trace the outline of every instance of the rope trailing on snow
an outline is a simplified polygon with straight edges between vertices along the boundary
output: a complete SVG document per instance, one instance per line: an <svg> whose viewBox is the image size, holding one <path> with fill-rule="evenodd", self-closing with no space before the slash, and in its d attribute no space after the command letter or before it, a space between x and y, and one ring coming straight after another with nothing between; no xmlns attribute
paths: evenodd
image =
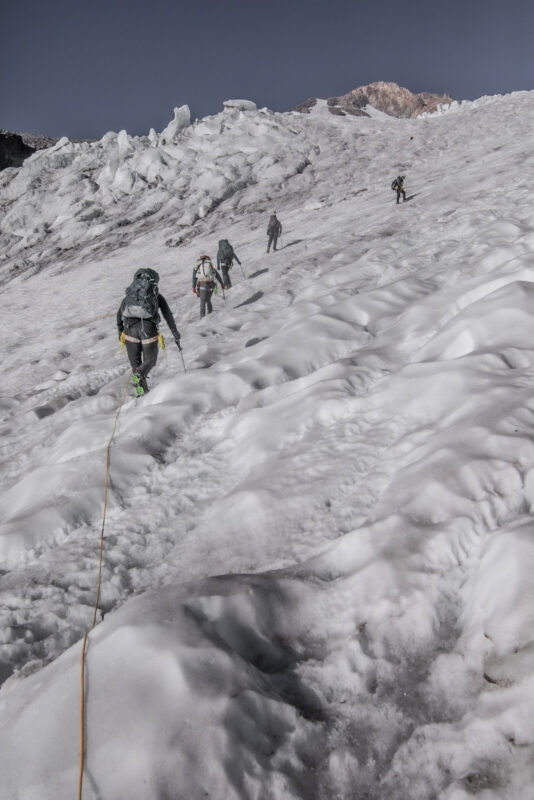
<svg viewBox="0 0 534 800"><path fill-rule="evenodd" d="M104 494L103 515L100 536L97 584L96 594L91 625L89 629L85 634L82 642L81 663L80 708L80 742L79 765L78 794L78 800L82 800L84 767L85 761L86 706L85 697L85 680L87 647L89 634L96 624L97 616L100 600L102 577L104 541L109 486L110 464L110 453L116 432L119 416L125 401L130 380L129 374L116 412L112 432L106 450Z"/></svg>
<svg viewBox="0 0 534 800"><path fill-rule="evenodd" d="M88 632L86 632L83 638L81 660L81 674L80 697L80 744L79 767L78 792L78 800L82 800L84 764L85 758L85 660Z"/></svg>

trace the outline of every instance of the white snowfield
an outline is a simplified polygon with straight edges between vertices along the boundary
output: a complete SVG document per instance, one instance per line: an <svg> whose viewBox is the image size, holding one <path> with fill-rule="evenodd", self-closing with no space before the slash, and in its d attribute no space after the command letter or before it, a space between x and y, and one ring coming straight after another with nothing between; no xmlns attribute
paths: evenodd
<svg viewBox="0 0 534 800"><path fill-rule="evenodd" d="M78 783L81 638L92 622L103 508L106 450L130 370L119 348L114 315L137 268L154 267L181 332L187 374L172 340L149 378L150 393L137 401L130 386L112 446L101 605L87 651L84 798L106 800L528 800L534 798L534 234L534 93L521 92L417 120L333 116L320 104L308 115L231 108L188 126L188 109L178 109L166 132L142 138L110 133L96 144L61 143L0 174L2 217L0 225L3 342L0 501L0 800L66 800L76 796ZM219 238L231 240L247 276L234 264L232 289L214 297L214 314L201 321L191 286L191 269L201 252L215 256ZM279 251L266 255L266 222L275 210L284 227ZM396 206L391 180L405 173L408 202Z"/></svg>

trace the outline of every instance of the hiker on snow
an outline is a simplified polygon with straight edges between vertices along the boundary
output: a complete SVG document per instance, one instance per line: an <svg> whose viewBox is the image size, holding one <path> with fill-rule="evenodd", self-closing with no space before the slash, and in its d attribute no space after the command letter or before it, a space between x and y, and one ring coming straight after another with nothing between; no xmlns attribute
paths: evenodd
<svg viewBox="0 0 534 800"><path fill-rule="evenodd" d="M224 291L223 282L219 273L214 267L209 256L202 255L193 270L192 281L193 292L199 296L200 300L200 317L203 318L206 313L211 314L212 310L211 296L215 288L215 281L218 281Z"/></svg>
<svg viewBox="0 0 534 800"><path fill-rule="evenodd" d="M277 248L278 237L282 234L282 226L275 213L270 216L270 218L267 230L268 241L267 250L268 254L272 243L273 249L276 252Z"/></svg>
<svg viewBox="0 0 534 800"><path fill-rule="evenodd" d="M160 309L180 350L180 336L170 307L158 288L159 276L155 270L143 267L135 272L133 281L127 289L117 313L117 325L120 341L125 344L128 357L133 371L132 378L138 396L148 392L147 375L157 363L159 334L158 325L160 318L159 311Z"/></svg>
<svg viewBox="0 0 534 800"><path fill-rule="evenodd" d="M404 189L404 182L405 176L400 174L392 183L391 188L397 192L397 197L396 202L398 205L400 198L401 193L403 197L403 203L406 199L406 193Z"/></svg>
<svg viewBox="0 0 534 800"><path fill-rule="evenodd" d="M241 267L241 263L232 246L227 239L219 240L217 256L217 268L222 269L223 288L228 289L232 285L229 272L233 265L234 258Z"/></svg>

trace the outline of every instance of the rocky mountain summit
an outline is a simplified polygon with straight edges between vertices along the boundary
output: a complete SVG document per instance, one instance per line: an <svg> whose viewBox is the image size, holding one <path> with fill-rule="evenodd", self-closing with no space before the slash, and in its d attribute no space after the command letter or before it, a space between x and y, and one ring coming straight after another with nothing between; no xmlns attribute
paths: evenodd
<svg viewBox="0 0 534 800"><path fill-rule="evenodd" d="M391 116L402 118L414 118L425 112L435 112L440 104L451 104L452 98L448 95L443 95L427 92L415 94L393 82L379 81L352 90L344 95L327 98L327 104L331 113L339 115L347 114L360 116L367 115L364 108L371 106ZM311 98L296 106L295 110L307 113L317 103L317 98Z"/></svg>

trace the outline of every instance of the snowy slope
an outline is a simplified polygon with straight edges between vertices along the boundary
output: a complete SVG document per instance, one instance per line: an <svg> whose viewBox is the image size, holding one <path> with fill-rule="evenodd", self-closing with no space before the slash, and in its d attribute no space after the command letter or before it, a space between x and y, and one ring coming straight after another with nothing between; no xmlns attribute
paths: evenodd
<svg viewBox="0 0 534 800"><path fill-rule="evenodd" d="M309 115L230 110L187 127L184 109L165 135L138 138L109 134L96 145L61 143L2 176L2 317L5 332L0 507L1 604L0 781L2 800L59 800L73 796L77 785L81 637L91 623L103 507L105 452L128 375L125 356L118 351L114 315L134 269L155 267L182 334L187 373L170 347L152 374L147 398L125 400L112 450L101 611L106 615L91 634L87 662L87 753L83 796L108 800L349 798L388 799L534 798L532 580L534 261L534 221L530 193L534 93L517 93L423 119L334 117L321 104ZM201 251L214 254L220 237L232 240L248 278L233 267L234 286L208 319L199 322L197 301L190 291L191 266ZM280 251L265 255L266 219L275 208L285 228ZM409 202L396 208L389 184L398 172L406 173Z"/></svg>

